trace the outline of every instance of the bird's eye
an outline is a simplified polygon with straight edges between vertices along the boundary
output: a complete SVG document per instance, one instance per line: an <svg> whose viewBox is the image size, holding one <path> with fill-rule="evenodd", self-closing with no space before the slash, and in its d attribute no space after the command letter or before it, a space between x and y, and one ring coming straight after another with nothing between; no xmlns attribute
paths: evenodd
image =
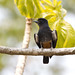
<svg viewBox="0 0 75 75"><path fill-rule="evenodd" d="M39 21L42 22L42 20Z"/></svg>

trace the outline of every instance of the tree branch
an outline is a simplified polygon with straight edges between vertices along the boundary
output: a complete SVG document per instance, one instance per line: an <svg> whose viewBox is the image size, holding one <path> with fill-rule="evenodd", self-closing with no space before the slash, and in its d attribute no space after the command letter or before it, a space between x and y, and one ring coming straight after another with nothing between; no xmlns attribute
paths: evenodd
<svg viewBox="0 0 75 75"><path fill-rule="evenodd" d="M26 55L39 56L44 55L48 56L57 55L71 55L75 54L75 47L69 48L57 48L50 50L52 49L28 49L16 48L2 47L0 47L0 53L4 54L15 55Z"/></svg>
<svg viewBox="0 0 75 75"><path fill-rule="evenodd" d="M31 29L32 23L32 19L30 18L26 18L25 30L24 35L23 41L22 48L28 48L29 47L30 37ZM15 75L23 75L24 69L26 65L27 56L21 55L18 57L18 62L16 68Z"/></svg>

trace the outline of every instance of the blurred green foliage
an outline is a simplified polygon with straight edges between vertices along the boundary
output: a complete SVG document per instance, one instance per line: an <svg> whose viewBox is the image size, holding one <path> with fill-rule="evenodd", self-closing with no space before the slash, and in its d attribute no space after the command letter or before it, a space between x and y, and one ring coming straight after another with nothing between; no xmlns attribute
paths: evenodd
<svg viewBox="0 0 75 75"><path fill-rule="evenodd" d="M27 11L28 14L27 17L37 18L43 16L41 17L45 17L49 22L49 26L50 24L51 29L57 29L58 33L59 33L58 36L59 37L58 40L57 47L70 47L75 46L75 38L74 40L75 35L72 34L75 34L75 31L70 24L64 21L63 19L66 14L66 10L62 9L61 2L60 0L57 5L57 1L55 0L53 1L55 1L54 4L48 0L41 0L40 1L42 1L42 6L45 5L45 9L47 9L43 11L43 9L44 8L40 7L40 5L39 0L35 0L33 0L34 2L36 4L35 6L36 8L33 7L33 5L32 5L33 9L32 9L31 9L30 5L32 4L32 1L32 0L31 0L30 0L31 2L31 3L28 3L29 0L28 0L26 1L27 5L26 3L27 10L28 9L30 8L31 10L30 10L32 13L28 13L30 11L28 10ZM9 10L11 14L8 14L8 17L5 16L6 19L3 19L0 23L0 45L2 45L3 47L3 45L15 47L20 47L21 45L23 37L25 25L25 17L21 16L21 15L18 10L14 4L14 0L0 0L0 8L4 9L8 9L8 12ZM5 55L0 54L0 71L4 69L3 68L7 66L7 62L9 65L9 58ZM75 0L69 0L71 1L66 0L62 0L66 2L63 3L65 8L68 9L70 10L68 11L75 11ZM36 26L33 25L32 29L33 28L32 32L36 31ZM41 15L39 15L39 13L44 13ZM8 61L3 61L6 59ZM24 0L20 0L18 1L22 1ZM46 13L49 15L44 14ZM19 7L18 5L19 9L21 6ZM24 8L23 8L24 10L26 9ZM26 12L22 13L25 14L25 13ZM33 14L35 12L35 15ZM34 12L33 11L34 9ZM19 45L20 43L20 46Z"/></svg>
<svg viewBox="0 0 75 75"><path fill-rule="evenodd" d="M8 39L12 37L12 40L11 41L15 40L14 39L14 38L18 41L16 43L11 45L9 43L9 46L17 46L14 44L18 44L17 43L22 41L23 36L24 32L24 29L25 25L24 27L25 21L25 20L23 16L21 16L17 9L16 7L15 9L14 1L12 0L0 0L0 4L1 8L9 9L6 11L10 11L10 15L9 13L7 19L5 15L6 20L5 18L2 23L1 21L0 24L1 22L0 27L1 27L0 30L0 45L8 45L7 40L8 42ZM4 12L3 11L3 13L4 13ZM20 36L19 37L19 35L20 35Z"/></svg>
<svg viewBox="0 0 75 75"><path fill-rule="evenodd" d="M0 46L4 46L15 47L21 47L21 45L23 37L25 26L25 17L21 16L21 15L16 7L15 8L14 1L12 0L0 0L0 15L1 13L0 20ZM8 56L4 54L0 54L0 72L7 66L7 62L9 65L9 60L8 62L10 55L8 58ZM1 20L1 18L2 14L4 18ZM4 10L6 11L3 11ZM7 13L9 14L6 14Z"/></svg>
<svg viewBox="0 0 75 75"><path fill-rule="evenodd" d="M39 0L14 0L16 5L17 5L18 8L21 14L26 17L31 18L36 18L43 17L41 15L43 11L43 6L42 8L41 4Z"/></svg>
<svg viewBox="0 0 75 75"><path fill-rule="evenodd" d="M9 24L5 26L5 25L2 25L0 30L0 45L7 45L7 42L11 37L12 39L10 43L9 46L12 46L12 45L10 45L11 44L11 42L13 43L14 42L14 38L17 40L17 44L18 42L21 42L23 37L23 34L24 34L24 19L22 19L22 21L20 22L21 19L18 20L12 21L15 22L15 23L12 23L12 24L9 22ZM13 46L16 46L16 43ZM17 23L16 23L17 22ZM23 22L23 23L22 22ZM10 25L11 24L11 25Z"/></svg>

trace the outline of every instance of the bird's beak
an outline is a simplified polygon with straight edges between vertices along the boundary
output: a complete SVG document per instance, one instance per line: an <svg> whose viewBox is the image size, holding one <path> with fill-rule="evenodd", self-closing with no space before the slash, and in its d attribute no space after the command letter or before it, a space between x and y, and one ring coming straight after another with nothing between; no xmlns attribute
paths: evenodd
<svg viewBox="0 0 75 75"><path fill-rule="evenodd" d="M38 21L34 21L32 22L38 23Z"/></svg>

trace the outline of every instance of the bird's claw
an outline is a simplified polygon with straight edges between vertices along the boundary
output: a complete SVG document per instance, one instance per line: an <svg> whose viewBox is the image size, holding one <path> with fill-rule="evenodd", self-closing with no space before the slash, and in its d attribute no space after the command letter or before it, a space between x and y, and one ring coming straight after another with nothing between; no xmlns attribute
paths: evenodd
<svg viewBox="0 0 75 75"><path fill-rule="evenodd" d="M43 51L43 48L40 49Z"/></svg>
<svg viewBox="0 0 75 75"><path fill-rule="evenodd" d="M53 48L54 47L51 47L51 52Z"/></svg>

